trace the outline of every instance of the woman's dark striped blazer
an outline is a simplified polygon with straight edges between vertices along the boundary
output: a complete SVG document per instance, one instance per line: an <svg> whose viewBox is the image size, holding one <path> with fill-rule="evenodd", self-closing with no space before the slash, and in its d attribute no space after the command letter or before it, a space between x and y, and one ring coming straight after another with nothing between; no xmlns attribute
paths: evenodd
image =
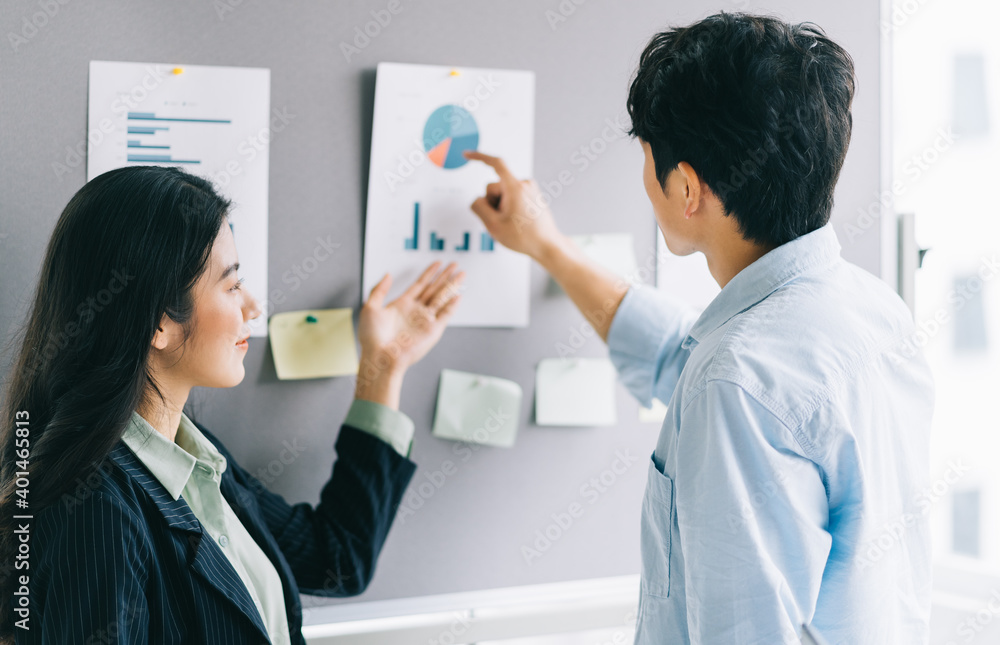
<svg viewBox="0 0 1000 645"><path fill-rule="evenodd" d="M251 644L269 643L264 626L245 586L217 544L206 534L182 496L175 501L121 440L100 470L100 482L79 499L49 506L36 515L31 536L30 631L15 629L16 644ZM335 444L337 459L316 508L307 503L290 505L243 469L208 429L196 424L228 460L220 489L245 527L274 565L282 581L292 644L303 645L300 592L322 596L349 596L361 593L368 585L397 508L416 467L385 442L357 428L343 425Z"/></svg>

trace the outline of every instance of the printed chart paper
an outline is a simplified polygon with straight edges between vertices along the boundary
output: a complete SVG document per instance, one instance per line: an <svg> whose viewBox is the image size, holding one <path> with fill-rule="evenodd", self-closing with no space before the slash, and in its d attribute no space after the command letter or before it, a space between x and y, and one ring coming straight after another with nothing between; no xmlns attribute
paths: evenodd
<svg viewBox="0 0 1000 645"><path fill-rule="evenodd" d="M98 61L90 61L87 176L88 181L109 170L132 165L174 166L212 181L219 192L233 203L230 215L244 287L263 303L268 299L268 197L270 118L270 69ZM267 336L266 314L250 322L252 336Z"/></svg>
<svg viewBox="0 0 1000 645"><path fill-rule="evenodd" d="M534 72L389 63L380 63L377 68L367 208L362 292L366 295L387 272L393 276L388 302L397 297L436 259L445 265L454 260L466 274L460 302L449 324L456 326L489 327L523 327L529 324L529 259L494 242L469 206L497 176L493 169L479 161L467 161L461 154L467 149L501 157L519 179L532 176Z"/></svg>

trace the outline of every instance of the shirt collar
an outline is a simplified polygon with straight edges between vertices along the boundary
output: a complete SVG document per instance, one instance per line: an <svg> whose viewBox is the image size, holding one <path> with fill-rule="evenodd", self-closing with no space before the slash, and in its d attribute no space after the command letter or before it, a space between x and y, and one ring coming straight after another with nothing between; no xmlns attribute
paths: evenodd
<svg viewBox="0 0 1000 645"><path fill-rule="evenodd" d="M195 456L198 461L205 463L216 471L220 476L226 470L227 464L226 459L213 444L183 412L175 440L176 444L190 454Z"/></svg>
<svg viewBox="0 0 1000 645"><path fill-rule="evenodd" d="M134 411L123 435L123 440L175 500L180 496L198 462L215 469L220 475L226 469L226 460L183 412L174 443L170 441L149 424L137 411Z"/></svg>
<svg viewBox="0 0 1000 645"><path fill-rule="evenodd" d="M687 349L695 345L734 316L757 304L780 287L811 269L829 264L840 257L840 245L832 225L829 221L824 226L773 249L746 267L731 279L700 315L681 346Z"/></svg>

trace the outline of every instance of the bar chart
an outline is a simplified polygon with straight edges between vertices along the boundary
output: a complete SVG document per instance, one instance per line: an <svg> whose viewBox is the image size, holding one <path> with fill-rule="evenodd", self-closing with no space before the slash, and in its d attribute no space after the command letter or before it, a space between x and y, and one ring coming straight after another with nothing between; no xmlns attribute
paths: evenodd
<svg viewBox="0 0 1000 645"><path fill-rule="evenodd" d="M166 126L145 125L145 122L201 123L216 124L231 124L231 119L184 118L163 116L153 112L128 112L127 141L127 162L138 163L149 163L162 162L176 164L201 164L201 159L176 159L168 152L171 148L168 140L170 128ZM148 150L157 152L143 152Z"/></svg>
<svg viewBox="0 0 1000 645"><path fill-rule="evenodd" d="M412 237L406 238L404 246L406 250L418 250L419 228L419 202L414 204L413 229Z"/></svg>
<svg viewBox="0 0 1000 645"><path fill-rule="evenodd" d="M416 251L420 249L420 202L415 202L413 210L412 234L404 239L404 250ZM436 231L430 231L428 249L432 251L445 251L445 238ZM493 238L485 231L480 233L480 246L478 250L488 252L494 250ZM469 251L473 249L470 244L472 231L463 231L461 235L462 243L454 247L454 251Z"/></svg>
<svg viewBox="0 0 1000 645"><path fill-rule="evenodd" d="M409 282L417 279L434 261L446 266L454 262L464 274L462 304L447 324L462 327L525 327L529 323L530 261L527 257L495 242L486 224L470 207L497 175L487 164L466 160L464 152L480 149L503 158L511 172L527 177L532 174L534 75L531 71L452 67L381 62L377 66L365 224L362 289L368 293L388 272L394 279L386 299L398 297ZM167 126L172 129L178 124L147 121L142 126ZM482 93L484 79L489 79L489 96ZM155 135L143 138L155 145ZM149 154L163 154L157 150L141 150Z"/></svg>

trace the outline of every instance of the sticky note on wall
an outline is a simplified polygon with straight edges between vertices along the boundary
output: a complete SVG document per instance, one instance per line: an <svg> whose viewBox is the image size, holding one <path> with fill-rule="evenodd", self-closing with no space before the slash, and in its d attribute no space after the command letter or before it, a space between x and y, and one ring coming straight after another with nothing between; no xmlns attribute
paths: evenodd
<svg viewBox="0 0 1000 645"><path fill-rule="evenodd" d="M555 358L540 360L536 375L535 422L541 425L595 426L616 424L616 370L609 359L577 358L561 359Z"/></svg>
<svg viewBox="0 0 1000 645"><path fill-rule="evenodd" d="M640 405L638 413L638 420L643 423L656 423L662 425L665 419L668 410L667 406L658 399L653 398L651 407L647 408Z"/></svg>
<svg viewBox="0 0 1000 645"><path fill-rule="evenodd" d="M626 233L606 233L571 236L571 238L587 257L624 279L631 284L642 282L638 277L637 265L634 251L632 234ZM565 294L554 278L549 277L547 288L549 295Z"/></svg>
<svg viewBox="0 0 1000 645"><path fill-rule="evenodd" d="M454 370L444 369L441 374L432 432L434 436L447 439L505 447L510 447L515 443L522 396L522 389L516 382L501 378Z"/></svg>
<svg viewBox="0 0 1000 645"><path fill-rule="evenodd" d="M587 256L616 274L631 280L635 278L637 268L632 235L628 233L606 233L572 236L573 240Z"/></svg>
<svg viewBox="0 0 1000 645"><path fill-rule="evenodd" d="M358 359L352 319L352 309L348 308L293 311L273 315L269 322L269 333L273 357L278 378L284 380L329 377L356 374L358 369Z"/></svg>

